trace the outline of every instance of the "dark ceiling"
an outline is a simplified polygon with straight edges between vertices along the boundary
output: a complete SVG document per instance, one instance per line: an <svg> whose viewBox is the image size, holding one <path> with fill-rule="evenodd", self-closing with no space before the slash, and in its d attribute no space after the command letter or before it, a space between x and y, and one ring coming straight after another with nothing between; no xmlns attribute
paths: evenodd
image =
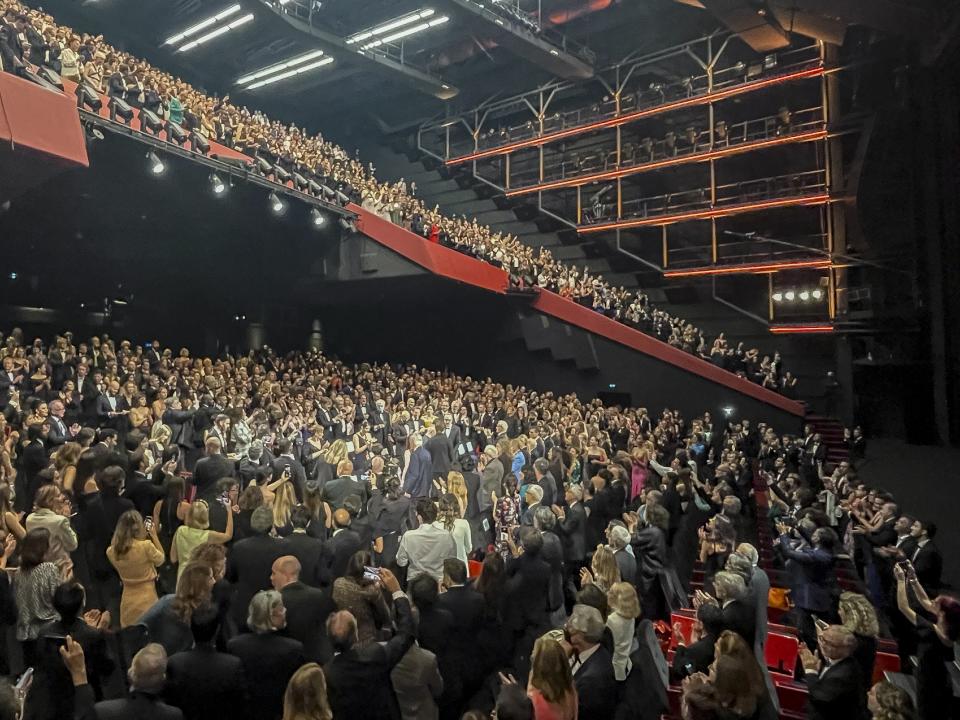
<svg viewBox="0 0 960 720"><path fill-rule="evenodd" d="M219 96L230 92L239 76L322 46L304 32L297 31L259 0L47 0L42 4L57 20L83 32L102 33L108 42ZM470 108L494 94L518 92L550 79L547 73L508 51L462 22L451 0L323 0L314 17L326 32L343 37L424 7L452 17L449 22L404 41L404 60L443 78L461 90L453 109ZM445 103L404 84L400 78L348 53L341 53L329 68L249 92L231 93L234 102L266 110L269 116L299 123L337 137L339 128L374 118L381 127L394 128L444 113ZM655 50L706 34L719 25L707 12L665 0L523 0L523 9L536 10L540 2L543 16L563 22L554 28L596 52L598 68L633 52ZM189 52L179 53L162 44L166 38L230 6L236 1L255 16L253 21Z"/></svg>

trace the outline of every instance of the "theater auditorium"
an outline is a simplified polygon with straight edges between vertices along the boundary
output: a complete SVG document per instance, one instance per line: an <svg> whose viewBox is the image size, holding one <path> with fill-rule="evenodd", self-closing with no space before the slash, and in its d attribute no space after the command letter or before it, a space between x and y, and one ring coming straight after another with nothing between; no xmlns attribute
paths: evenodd
<svg viewBox="0 0 960 720"><path fill-rule="evenodd" d="M960 464L960 0L44 0L0 0L0 720L944 720L960 717L960 544L955 477Z"/></svg>

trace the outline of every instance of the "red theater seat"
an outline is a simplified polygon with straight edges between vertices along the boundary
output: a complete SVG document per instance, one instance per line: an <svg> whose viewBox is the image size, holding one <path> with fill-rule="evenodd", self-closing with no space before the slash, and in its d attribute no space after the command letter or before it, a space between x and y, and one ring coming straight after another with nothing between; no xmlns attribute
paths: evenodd
<svg viewBox="0 0 960 720"><path fill-rule="evenodd" d="M765 657L767 666L772 670L787 675L793 675L798 657L799 641L795 635L787 635L776 633L769 633L765 648Z"/></svg>

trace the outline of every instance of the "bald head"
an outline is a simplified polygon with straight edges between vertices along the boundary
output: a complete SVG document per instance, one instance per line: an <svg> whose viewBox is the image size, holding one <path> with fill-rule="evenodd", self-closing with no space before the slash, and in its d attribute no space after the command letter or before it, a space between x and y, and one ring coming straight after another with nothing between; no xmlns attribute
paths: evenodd
<svg viewBox="0 0 960 720"><path fill-rule="evenodd" d="M344 652L350 649L358 640L356 619L350 611L342 610L329 615L326 626L327 632L335 651Z"/></svg>
<svg viewBox="0 0 960 720"><path fill-rule="evenodd" d="M350 526L350 514L346 509L340 508L335 511L333 515L333 519L336 526L340 528L344 528Z"/></svg>
<svg viewBox="0 0 960 720"><path fill-rule="evenodd" d="M298 581L301 570L301 565L298 559L291 555L282 556L273 562L270 579L273 587L278 592L288 585Z"/></svg>
<svg viewBox="0 0 960 720"><path fill-rule="evenodd" d="M131 690L135 690L150 693L160 693L164 687L167 662L167 655L162 645L155 643L150 643L136 653L132 661L128 674Z"/></svg>

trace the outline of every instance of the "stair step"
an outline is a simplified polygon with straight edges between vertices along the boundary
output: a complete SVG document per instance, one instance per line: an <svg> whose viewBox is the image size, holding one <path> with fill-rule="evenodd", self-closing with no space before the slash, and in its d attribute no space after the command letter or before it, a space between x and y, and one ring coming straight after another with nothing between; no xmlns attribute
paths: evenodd
<svg viewBox="0 0 960 720"><path fill-rule="evenodd" d="M586 259L586 255L583 246L560 246L552 249L551 252L555 258L562 260L573 261L571 260L582 261Z"/></svg>
<svg viewBox="0 0 960 720"><path fill-rule="evenodd" d="M454 182L444 181L449 183L451 189L438 192L431 192L429 199L444 208L456 205L475 203L479 201L476 194L472 189L461 189ZM420 188L418 188L418 194L424 198L428 196L420 192Z"/></svg>

